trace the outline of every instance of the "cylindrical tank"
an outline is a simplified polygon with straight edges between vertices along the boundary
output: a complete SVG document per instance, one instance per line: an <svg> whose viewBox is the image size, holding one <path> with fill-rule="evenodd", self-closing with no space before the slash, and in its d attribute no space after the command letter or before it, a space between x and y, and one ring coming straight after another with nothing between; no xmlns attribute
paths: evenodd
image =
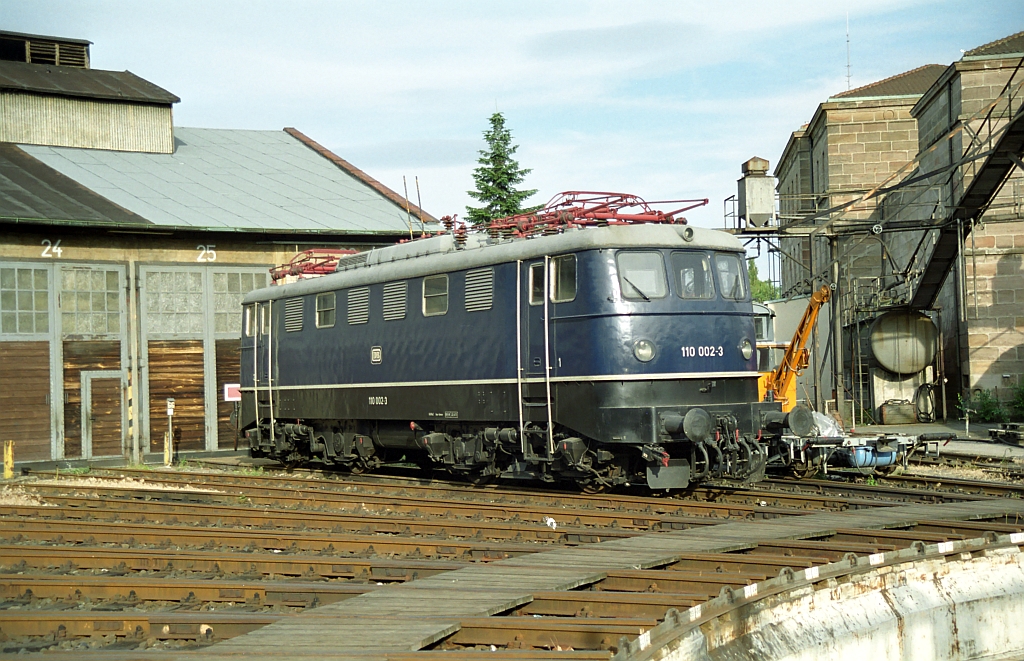
<svg viewBox="0 0 1024 661"><path fill-rule="evenodd" d="M937 348L937 330L932 320L922 312L901 310L887 312L875 320L870 329L870 341L872 353L880 365L891 372L906 375L919 373L933 362Z"/></svg>

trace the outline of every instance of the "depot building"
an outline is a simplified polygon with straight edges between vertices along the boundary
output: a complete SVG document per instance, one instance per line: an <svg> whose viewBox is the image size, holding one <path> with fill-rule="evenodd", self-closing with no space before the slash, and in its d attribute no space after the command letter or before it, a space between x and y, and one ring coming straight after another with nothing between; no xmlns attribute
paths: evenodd
<svg viewBox="0 0 1024 661"><path fill-rule="evenodd" d="M310 247L370 248L429 230L435 219L297 130L266 131L197 129L173 126L172 110L179 97L131 73L90 69L88 41L0 31L0 441L14 440L17 462L123 456L138 459L141 453L160 450L169 427L179 450L208 451L235 447L236 439L229 420L233 404L224 400L224 386L238 381L242 296L270 282L268 270ZM173 417L168 417L167 399L174 399Z"/></svg>

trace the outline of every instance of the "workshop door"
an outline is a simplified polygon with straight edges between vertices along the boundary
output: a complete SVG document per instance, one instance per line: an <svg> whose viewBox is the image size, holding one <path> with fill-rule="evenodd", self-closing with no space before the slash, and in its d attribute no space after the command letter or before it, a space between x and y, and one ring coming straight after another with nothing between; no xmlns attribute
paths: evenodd
<svg viewBox="0 0 1024 661"><path fill-rule="evenodd" d="M123 373L119 371L87 371L82 373L82 426L83 454L85 458L123 455L125 446L124 429Z"/></svg>

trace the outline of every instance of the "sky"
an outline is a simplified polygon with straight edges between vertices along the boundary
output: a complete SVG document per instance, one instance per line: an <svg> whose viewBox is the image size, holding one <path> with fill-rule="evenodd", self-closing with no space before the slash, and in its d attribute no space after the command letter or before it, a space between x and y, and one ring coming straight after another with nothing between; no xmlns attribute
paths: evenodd
<svg viewBox="0 0 1024 661"><path fill-rule="evenodd" d="M810 119L818 104L847 88L847 23L849 27L849 86L861 86L929 63L950 64L970 49L1024 29L1024 4L1019 0L806 2L481 1L149 0L3 0L0 4L0 29L91 40L92 68L132 72L176 94L175 125L189 127L274 130L293 126L401 194L405 176L414 202L417 176L424 208L433 215L464 214L489 115L502 112L517 144L520 166L533 169L521 187L539 189L530 202L539 205L564 189L629 192L650 200L710 198L710 205L686 213L692 225L723 227L723 199L735 193L741 163L756 155L776 164L791 132Z"/></svg>

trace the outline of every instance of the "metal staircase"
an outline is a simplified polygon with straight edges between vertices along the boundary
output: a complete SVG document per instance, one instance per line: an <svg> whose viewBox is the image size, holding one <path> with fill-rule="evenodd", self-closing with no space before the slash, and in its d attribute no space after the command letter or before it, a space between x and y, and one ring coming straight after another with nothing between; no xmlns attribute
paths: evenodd
<svg viewBox="0 0 1024 661"><path fill-rule="evenodd" d="M950 175L950 182L953 192L952 199L957 200L956 192L965 181L969 183L938 232L932 252L924 268L910 304L914 309L928 309L933 306L944 282L960 252L964 237L971 231L973 224L988 208L1015 166L1020 166L1024 170L1024 73L1024 59L1014 71L999 97L985 109L976 130L972 129L974 118L963 121L961 125L963 132L971 141L957 167Z"/></svg>

